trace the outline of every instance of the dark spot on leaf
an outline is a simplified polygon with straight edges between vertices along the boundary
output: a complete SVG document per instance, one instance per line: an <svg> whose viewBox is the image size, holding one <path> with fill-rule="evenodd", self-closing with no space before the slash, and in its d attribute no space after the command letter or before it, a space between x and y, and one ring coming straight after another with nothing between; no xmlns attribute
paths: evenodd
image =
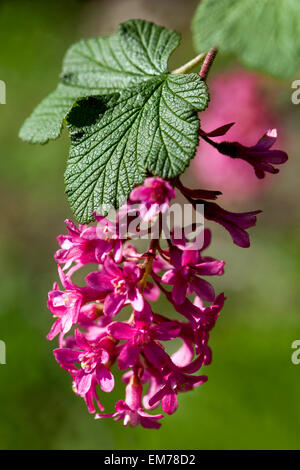
<svg viewBox="0 0 300 470"><path fill-rule="evenodd" d="M72 83L72 81L74 74L70 72L66 72L68 73L62 73L60 77L62 82L66 83L64 84L68 84Z"/></svg>
<svg viewBox="0 0 300 470"><path fill-rule="evenodd" d="M99 115L103 114L107 108L106 103L106 99L94 97L90 97L85 99L81 99L76 102L69 114L67 118L68 126L79 128L85 126L89 126L95 123L99 117ZM79 133L75 133L76 138Z"/></svg>

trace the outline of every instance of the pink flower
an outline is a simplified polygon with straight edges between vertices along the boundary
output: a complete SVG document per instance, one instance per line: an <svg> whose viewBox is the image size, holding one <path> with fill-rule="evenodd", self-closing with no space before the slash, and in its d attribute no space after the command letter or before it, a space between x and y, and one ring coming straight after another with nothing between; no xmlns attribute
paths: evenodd
<svg viewBox="0 0 300 470"><path fill-rule="evenodd" d="M88 324L94 324L94 323L103 312L103 308L102 308L100 303L98 302L96 303L89 303L82 306L79 313L78 319L78 323L87 325Z"/></svg>
<svg viewBox="0 0 300 470"><path fill-rule="evenodd" d="M258 141L255 145L248 147L237 142L231 142L225 141L217 143L210 139L210 135L222 135L220 128L224 130L232 124L227 125L215 130L208 134L203 131L200 132L201 137L218 150L221 154L226 155L234 159L238 158L243 160L250 164L253 168L257 177L260 179L264 178L266 172L273 174L279 173L279 170L273 167L272 164L283 164L289 159L286 153L280 150L270 150L276 141L277 137L277 130L275 129L268 130Z"/></svg>
<svg viewBox="0 0 300 470"><path fill-rule="evenodd" d="M135 312L135 326L120 322L114 322L109 325L107 329L110 335L119 340L125 340L126 342L123 346L119 356L118 362L120 370L127 369L134 366L138 362L140 353L143 352L148 361L158 368L163 367L169 358L162 347L158 340L167 341L173 339L179 335L181 327L178 322L170 321L156 325L151 325L152 317L149 305L141 312Z"/></svg>
<svg viewBox="0 0 300 470"><path fill-rule="evenodd" d="M124 305L130 303L135 310L142 310L144 305L143 297L140 292L138 286L142 273L141 269L133 262L125 262L122 270L111 258L107 258L104 263L104 272L93 272L87 276L87 282L89 286L96 290L106 288L110 291L106 296L104 303L104 313L110 317L118 314Z"/></svg>
<svg viewBox="0 0 300 470"><path fill-rule="evenodd" d="M67 229L69 235L58 235L57 240L61 248L55 254L55 260L60 264L64 264L66 270L75 261L79 264L85 264L91 262L97 262L96 255L95 256L96 245L95 240L89 236L86 237L90 231L86 225L81 225L77 228L73 223L73 222L67 219L65 222Z"/></svg>
<svg viewBox="0 0 300 470"><path fill-rule="evenodd" d="M72 282L69 276L64 273L59 266L58 269L60 279L65 291L60 291L57 283L54 283L53 289L48 294L48 300L47 305L49 310L57 320L56 320L47 336L47 340L51 340L60 333L60 342L62 342L64 336L71 328L75 324L79 321L79 316L84 314L84 310L82 310L84 304L96 300L101 301L107 296L106 285L96 290L88 286L84 287L78 287Z"/></svg>
<svg viewBox="0 0 300 470"><path fill-rule="evenodd" d="M122 239L119 238L121 234L120 226L119 225L119 221L113 222L102 216L94 212L94 216L97 222L96 231L97 237L101 239L101 243L99 243L97 250L97 255L101 260L102 263L105 259L106 255L112 252L113 256L115 262L118 263L122 261Z"/></svg>
<svg viewBox="0 0 300 470"><path fill-rule="evenodd" d="M192 362L194 355L194 348L196 353L200 357L203 364L207 365L211 363L212 356L210 347L208 346L209 336L209 332L215 325L217 319L224 304L225 299L223 294L220 294L215 300L213 304L207 307L203 307L202 303L198 297L195 298L194 304L199 308L198 315L195 323L191 324L192 323L181 322L181 328L180 337L183 343L181 347L172 355L172 362L179 367L184 367L188 365Z"/></svg>
<svg viewBox="0 0 300 470"><path fill-rule="evenodd" d="M136 188L131 192L130 197L131 202L140 202L139 210L141 218L147 222L155 218L159 213L163 213L167 211L169 207L170 200L176 196L175 192L171 184L159 177L150 177L145 180L144 184Z"/></svg>
<svg viewBox="0 0 300 470"><path fill-rule="evenodd" d="M157 421L162 418L164 418L162 414L155 415L151 415L143 410L141 405L142 391L142 385L134 383L132 379L126 388L126 397L125 401L120 400L116 404L115 408L117 412L110 414L96 414L95 418L97 419L107 417L113 417L115 421L122 419L124 426L130 425L130 426L134 427L140 424L145 428L153 428L158 429L162 425Z"/></svg>
<svg viewBox="0 0 300 470"><path fill-rule="evenodd" d="M183 304L186 298L186 295L195 292L203 299L210 302L214 299L215 295L213 287L206 281L200 278L199 276L206 276L219 275L223 274L223 268L226 262L211 259L207 260L201 258L200 250L181 250L174 245L171 249L171 262L174 267L163 274L162 281L164 283L173 285L172 294L173 301L177 304Z"/></svg>
<svg viewBox="0 0 300 470"><path fill-rule="evenodd" d="M201 114L201 123L204 129L214 129L227 122L236 122L235 126L229 129L228 140L242 142L247 146L256 141L262 130L278 126L279 120L272 108L265 91L266 85L265 78L257 74L239 69L221 73L210 80L211 101L207 110ZM232 159L221 154L213 147L201 138L199 146L191 165L191 176L195 176L199 182L211 188L217 188L224 193L224 200L232 202L251 199L265 190L270 182L269 178L260 183L249 164L241 159ZM284 134L280 128L280 135ZM213 140L222 141L218 138Z"/></svg>
<svg viewBox="0 0 300 470"><path fill-rule="evenodd" d="M201 385L207 381L207 376L199 376L191 375L187 372L193 371L194 369L193 365L180 368L173 364L172 370L164 378L164 384L149 400L149 405L157 404L161 403L163 411L168 414L173 414L177 410L178 404L177 396L178 392L189 391L196 387ZM198 360L197 362L196 369L198 368Z"/></svg>
<svg viewBox="0 0 300 470"><path fill-rule="evenodd" d="M76 328L75 333L76 349L61 348L54 350L55 359L60 363L61 367L71 372L73 377L76 391L80 396L85 396L95 384L99 384L102 391L109 393L114 389L114 378L109 368L109 361L114 352L114 344L112 343L108 346L108 342L101 340L96 344L88 341L80 331ZM82 367L78 370L75 366L77 362Z"/></svg>
<svg viewBox="0 0 300 470"><path fill-rule="evenodd" d="M69 235L58 235L57 240L61 248L55 254L55 260L60 264L64 264L64 270L68 269L74 261L78 267L90 263L99 263L104 261L106 255L112 252L116 261L120 262L122 258L122 244L115 232L113 224L103 217L94 214L98 224L94 226L79 225L78 229L69 219L65 221Z"/></svg>
<svg viewBox="0 0 300 470"><path fill-rule="evenodd" d="M197 295L195 298L193 304L200 310L199 319L199 325L207 331L211 330L214 326L226 299L223 293L220 293L214 300L211 305L204 307L201 299Z"/></svg>
<svg viewBox="0 0 300 470"><path fill-rule="evenodd" d="M238 213L229 212L213 202L196 197L204 190L192 190L184 187L180 181L178 181L176 186L180 189L182 193L197 211L197 205L200 204L204 205L204 216L207 220L211 220L217 222L229 231L234 243L241 247L250 247L249 234L245 231L256 224L256 215L263 212L259 210L250 212ZM180 241L172 240L172 243L180 247ZM218 129L212 132L217 132L220 130ZM222 129L226 128L228 126L223 126Z"/></svg>
<svg viewBox="0 0 300 470"><path fill-rule="evenodd" d="M250 243L249 234L245 231L256 224L256 215L263 211L258 210L250 212L235 213L227 211L216 204L211 202L203 201L204 205L204 215L206 219L211 220L218 223L224 227L230 234L235 244L241 247L249 247Z"/></svg>
<svg viewBox="0 0 300 470"><path fill-rule="evenodd" d="M50 331L47 336L47 340L52 340L57 334L62 333L61 340L66 333L70 330L73 325L77 322L79 314L83 301L83 296L79 288L73 284L69 278L63 274L62 270L59 267L59 273L62 284L66 291L60 291L57 283L54 283L53 289L49 292L47 306L51 313L57 318Z"/></svg>

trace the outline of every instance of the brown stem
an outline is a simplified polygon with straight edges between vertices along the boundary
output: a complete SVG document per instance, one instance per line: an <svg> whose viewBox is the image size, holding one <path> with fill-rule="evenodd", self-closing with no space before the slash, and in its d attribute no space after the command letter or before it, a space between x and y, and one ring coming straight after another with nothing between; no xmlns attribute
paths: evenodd
<svg viewBox="0 0 300 470"><path fill-rule="evenodd" d="M203 133L199 132L201 133L199 133L201 138L208 143L213 147L217 149L218 151L219 149L219 143L214 141L208 137L208 136Z"/></svg>
<svg viewBox="0 0 300 470"><path fill-rule="evenodd" d="M144 271L139 287L141 292L143 293L147 283L148 277L152 270L152 266L155 255L159 241L159 239L152 239L150 245L149 250L149 254L146 259L143 267Z"/></svg>
<svg viewBox="0 0 300 470"><path fill-rule="evenodd" d="M199 74L202 80L205 81L207 77L209 71L217 54L218 50L216 47L212 47L214 48L210 48L207 54L201 67L200 73Z"/></svg>

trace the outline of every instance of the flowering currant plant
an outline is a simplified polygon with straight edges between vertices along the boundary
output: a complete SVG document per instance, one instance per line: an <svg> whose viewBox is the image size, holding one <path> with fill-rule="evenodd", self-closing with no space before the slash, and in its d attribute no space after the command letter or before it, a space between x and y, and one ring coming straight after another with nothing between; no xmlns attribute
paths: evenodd
<svg viewBox="0 0 300 470"><path fill-rule="evenodd" d="M181 235L172 226L168 237L162 241L162 221L177 194L183 195L190 206L197 210L200 204L204 209L204 217L221 225L228 231L234 243L240 247L250 247L248 229L255 225L259 211L232 213L215 203L221 192L202 189L188 189L179 178L194 156L200 139L207 142L228 158L245 160L253 169L258 179L278 172L277 166L287 160L286 153L272 148L276 141L277 130L268 130L257 143L249 147L238 142L214 141L229 130L233 123L227 123L216 129L205 130L200 126L199 113L207 107L209 100L206 78L217 51L213 48L171 73L167 68L168 57L179 43L180 36L175 32L142 20L132 20L120 25L116 35L84 40L71 47L64 60L60 82L56 90L43 101L23 125L20 134L25 141L44 143L59 136L63 123L68 127L71 139L70 154L65 175L66 193L79 226L66 219L67 234L57 236L59 248L55 255L61 285L55 282L48 295L48 309L55 320L47 336L48 340L58 339L59 347L54 349L54 356L59 365L70 374L75 394L83 398L89 411L97 420L108 416L127 425L159 429L164 414L173 414L178 406L178 394L192 390L208 381L201 368L210 364L213 359L208 339L224 305L225 295L217 292L206 278L223 275L225 262L205 255L211 239L211 231L200 226L201 244L197 234L198 224L193 222ZM115 404L114 411L104 414L101 396L114 390L116 369L123 373L124 397ZM169 304L168 316L161 314L157 302L161 295ZM88 270L83 287L75 283L73 274ZM141 233L149 235L146 249L139 241ZM109 209L113 206L116 210L114 221L109 216ZM199 73L189 73L197 64L201 64ZM153 224L157 226L156 236L152 236ZM181 346L175 351L173 341ZM159 413L152 412L159 407Z"/></svg>

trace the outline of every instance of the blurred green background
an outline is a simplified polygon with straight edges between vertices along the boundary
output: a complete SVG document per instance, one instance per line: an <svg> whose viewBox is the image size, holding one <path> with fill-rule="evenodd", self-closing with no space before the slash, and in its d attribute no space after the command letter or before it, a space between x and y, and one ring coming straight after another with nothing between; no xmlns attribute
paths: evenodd
<svg viewBox="0 0 300 470"><path fill-rule="evenodd" d="M0 449L300 449L300 367L291 363L291 343L300 337L300 257L299 238L300 232L298 203L300 163L298 157L300 107L291 104L291 83L272 81L271 87L276 98L279 122L284 126L290 161L260 198L242 205L244 210L264 209L256 228L251 230L252 244L249 250L234 247L226 232L217 230L211 253L227 261L226 275L217 281L218 290L224 290L228 300L210 341L213 351L213 363L206 371L210 379L202 388L179 396L179 409L173 416L165 417L161 430L128 429L110 420L96 421L87 413L84 401L72 394L70 378L56 363L52 354L53 345L45 339L52 321L45 305L48 291L57 276L53 255L57 247L56 236L64 231L64 219L71 216L64 194L63 175L68 149L68 135L45 146L31 146L18 140L18 131L23 121L43 97L55 87L64 53L70 44L82 37L113 33L118 23L129 18L141 17L178 30L183 34L182 44L171 61L176 67L194 56L189 24L198 1L164 1L122 0L80 1L70 0L46 2L9 0L0 2L0 79L6 82L7 90L6 105L0 105L1 184L0 189L1 212L0 253L0 339L6 342L8 364L0 366ZM221 57L215 68L223 69ZM116 390L112 398L119 398ZM106 396L105 403L113 403Z"/></svg>

